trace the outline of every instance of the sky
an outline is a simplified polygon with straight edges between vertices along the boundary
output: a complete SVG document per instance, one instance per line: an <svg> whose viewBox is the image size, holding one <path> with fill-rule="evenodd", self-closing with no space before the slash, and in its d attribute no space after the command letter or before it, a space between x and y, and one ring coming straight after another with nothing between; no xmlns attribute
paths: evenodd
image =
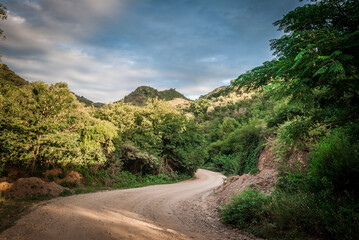
<svg viewBox="0 0 359 240"><path fill-rule="evenodd" d="M174 88L189 98L194 99L230 82L241 74L274 58L270 49L269 40L278 38L282 35L272 23L280 19L289 11L302 4L297 0L80 0L1 0L8 9L8 19L0 23L6 37L5 41L0 41L0 51L3 63L22 77L30 81L42 81L48 84L65 81L74 93L96 102L111 102L118 101L141 85L154 87L159 90Z"/></svg>

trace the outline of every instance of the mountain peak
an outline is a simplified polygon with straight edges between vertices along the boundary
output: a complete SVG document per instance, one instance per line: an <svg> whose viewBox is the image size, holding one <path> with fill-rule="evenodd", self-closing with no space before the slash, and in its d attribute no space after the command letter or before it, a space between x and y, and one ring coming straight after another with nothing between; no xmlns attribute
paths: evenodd
<svg viewBox="0 0 359 240"><path fill-rule="evenodd" d="M123 99L125 103L130 103L134 105L141 106L145 105L148 99L158 98L159 99L168 101L177 98L187 99L184 95L178 92L174 89L173 88L161 91L159 91L149 86L141 86L126 96Z"/></svg>

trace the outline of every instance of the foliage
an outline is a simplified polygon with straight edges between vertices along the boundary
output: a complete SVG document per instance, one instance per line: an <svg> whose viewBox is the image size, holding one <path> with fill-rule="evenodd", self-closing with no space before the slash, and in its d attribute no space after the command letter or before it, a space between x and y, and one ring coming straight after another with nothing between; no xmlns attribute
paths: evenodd
<svg viewBox="0 0 359 240"><path fill-rule="evenodd" d="M95 102L94 102L90 100L83 96L81 96L75 95L78 101L84 104L86 107L93 106L97 108L99 108L103 106L104 104L105 103Z"/></svg>
<svg viewBox="0 0 359 240"><path fill-rule="evenodd" d="M1 3L0 4L0 21L8 19L7 18L7 9L5 5ZM5 34L4 36L3 31L0 27L0 38L5 39Z"/></svg>
<svg viewBox="0 0 359 240"><path fill-rule="evenodd" d="M101 189L107 189L128 188L139 187L157 184L163 184L172 183L189 179L190 177L188 174L175 172L171 173L147 174L134 174L129 171L121 169L121 166L114 167L112 166L108 168L103 168L95 170L91 170L90 168L85 168L81 167L76 170L82 173L86 181L85 187L80 187L76 186L75 192L78 193L90 192L95 191Z"/></svg>
<svg viewBox="0 0 359 240"><path fill-rule="evenodd" d="M262 206L258 211L266 212L261 218L261 223L251 224L251 220L246 220L250 231L254 232L259 236L271 239L306 239L310 238L337 239L356 239L359 235L358 229L359 223L358 202L359 200L357 175L359 162L357 150L358 139L358 126L355 122L336 129L324 136L312 151L308 170L286 170L282 172L279 179L275 190L267 204ZM234 205L233 201L230 205Z"/></svg>
<svg viewBox="0 0 359 240"><path fill-rule="evenodd" d="M237 122L234 118L226 117L223 120L222 124L219 125L219 135L221 138L225 138L229 136L239 125L238 120Z"/></svg>
<svg viewBox="0 0 359 240"><path fill-rule="evenodd" d="M16 86L21 86L29 84L30 83L17 75L12 71L8 68L8 66L4 64L0 64L0 79L2 79L2 81L8 81L10 85L11 84L12 84Z"/></svg>
<svg viewBox="0 0 359 240"><path fill-rule="evenodd" d="M211 103L211 101L207 99L199 99L199 100L192 102L189 108L190 111L198 118L199 116L203 116L207 111L207 110Z"/></svg>
<svg viewBox="0 0 359 240"><path fill-rule="evenodd" d="M223 123L218 126L219 133L222 138L210 144L208 150L209 155L216 168L222 171L225 175L241 174L250 172L256 169L257 160L260 154L263 137L263 130L260 124L256 121L252 121L249 123L240 124L234 131L232 130L237 123L237 122L226 118ZM229 129L232 131L225 131Z"/></svg>
<svg viewBox="0 0 359 240"><path fill-rule="evenodd" d="M178 92L174 89L172 88L167 90L159 91L151 87L146 86L142 86L140 87L139 87L128 95L124 97L123 101L126 103L130 103L137 106L142 106L146 105L147 101L151 99L155 99L156 98L160 100L171 100L176 98L180 98L187 99L184 95Z"/></svg>
<svg viewBox="0 0 359 240"><path fill-rule="evenodd" d="M270 198L258 190L254 189L249 189L244 191L240 194L232 197L232 201L229 205L225 205L223 209L220 210L224 222L233 224L240 229L247 229L252 226L257 224L265 217L266 213L265 206L270 202Z"/></svg>
<svg viewBox="0 0 359 240"><path fill-rule="evenodd" d="M294 132L293 137L304 138L307 132L314 128L319 124L338 124L358 118L359 87L358 80L358 64L359 32L357 28L359 19L356 14L351 15L359 10L359 5L357 1L318 1L314 4L308 4L291 11L275 24L286 33L280 39L272 40L271 45L277 58L238 77L234 84L252 89L263 88L268 94L278 99L287 98L290 105L295 105L302 110L298 112L298 116L287 128L290 132Z"/></svg>
<svg viewBox="0 0 359 240"><path fill-rule="evenodd" d="M311 158L310 169L309 168L310 184L314 191L323 191L332 193L336 196L355 195L359 198L359 163L358 140L355 144L351 143L344 130L336 129L321 140L316 146Z"/></svg>
<svg viewBox="0 0 359 240"><path fill-rule="evenodd" d="M32 173L37 168L59 165L62 166L70 164L81 165L102 164L115 152L113 141L117 136L116 128L110 123L99 120L92 117L79 105L74 96L68 89L66 84L62 83L58 83L50 86L40 82L32 83L19 87L15 86L11 82L1 79L0 123L1 135L1 151L0 156L1 164L14 167L31 169Z"/></svg>
<svg viewBox="0 0 359 240"><path fill-rule="evenodd" d="M228 86L224 86L217 88L211 92L203 96L200 96L200 99L204 98L205 99L214 100L214 99L228 95L232 92L236 91L237 90L234 86L230 85Z"/></svg>
<svg viewBox="0 0 359 240"><path fill-rule="evenodd" d="M118 132L121 137L121 142L132 142L139 150L147 152L161 160L161 164L156 166L165 171L174 171L187 172L191 174L203 163L203 154L201 151L203 144L203 138L194 124L184 116L164 102L155 99L149 101L146 106L141 107L128 104L122 102L106 105L101 109L92 111L94 116L103 120L110 121L118 128Z"/></svg>
<svg viewBox="0 0 359 240"><path fill-rule="evenodd" d="M213 156L220 154L230 154L242 152L247 153L251 152L251 150L255 149L259 144L263 136L262 129L260 125L255 121L239 125L238 127L225 138L223 138L211 144L209 148L209 153Z"/></svg>
<svg viewBox="0 0 359 240"><path fill-rule="evenodd" d="M156 157L152 155L147 152L142 152L130 143L125 143L121 145L121 151L122 153L121 158L123 161L123 169L127 170L133 173L137 173L138 171L142 173L150 173L155 174L159 172L161 167L161 161Z"/></svg>
<svg viewBox="0 0 359 240"><path fill-rule="evenodd" d="M335 239L357 239L359 235L358 194L358 179L359 159L358 155L359 137L358 116L359 104L359 69L358 65L359 43L359 18L357 13L359 9L359 2L352 0L340 0L336 1L326 0L319 1L313 0L312 3L296 8L274 24L286 33L279 39L271 40L271 46L276 58L238 77L233 85L250 90L259 90L269 99L272 109L264 119L257 111L248 106L246 115L236 120L241 123L254 116L265 121L271 132L276 134L280 152L284 153L294 148L303 148L311 152L308 169L289 170L284 169L270 200L266 206L261 206L258 211L265 212L260 223L252 224L250 219L241 224L260 236L271 239L305 239L312 238ZM212 149L220 151L226 141L213 134L217 139ZM259 110L261 105L257 102L250 104Z"/></svg>
<svg viewBox="0 0 359 240"><path fill-rule="evenodd" d="M235 175L239 173L240 171L240 162L239 157L237 154L234 154L230 155L218 155L212 159L213 164L214 162L214 167L218 170L222 172L227 176L231 175Z"/></svg>

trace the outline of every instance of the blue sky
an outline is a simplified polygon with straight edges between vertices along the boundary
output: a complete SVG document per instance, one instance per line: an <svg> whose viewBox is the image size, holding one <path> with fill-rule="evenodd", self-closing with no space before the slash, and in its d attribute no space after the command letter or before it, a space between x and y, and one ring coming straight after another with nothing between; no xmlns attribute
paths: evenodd
<svg viewBox="0 0 359 240"><path fill-rule="evenodd" d="M8 9L8 19L0 23L8 39L0 42L0 52L3 62L21 76L30 81L42 81L49 84L62 81L67 82L71 91L95 101L106 102L117 101L141 85L151 86L160 90L174 88L188 97L194 99L220 86L228 84L230 80L258 65L273 58L269 45L269 39L279 38L282 34L271 24L301 4L298 0L101 0L3 0Z"/></svg>

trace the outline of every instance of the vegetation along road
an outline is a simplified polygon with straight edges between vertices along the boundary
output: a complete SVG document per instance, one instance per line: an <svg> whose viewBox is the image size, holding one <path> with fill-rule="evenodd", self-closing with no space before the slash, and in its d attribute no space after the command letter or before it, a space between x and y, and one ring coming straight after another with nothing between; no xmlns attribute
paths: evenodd
<svg viewBox="0 0 359 240"><path fill-rule="evenodd" d="M201 169L197 171L195 179L173 184L151 186L140 188L99 192L54 199L40 204L30 213L19 220L16 225L0 234L0 239L104 239L220 239L223 233L214 233L213 225L205 224L202 218L206 217L202 214L196 214L194 202L205 204L204 197L214 188L220 185L223 181L224 175Z"/></svg>

